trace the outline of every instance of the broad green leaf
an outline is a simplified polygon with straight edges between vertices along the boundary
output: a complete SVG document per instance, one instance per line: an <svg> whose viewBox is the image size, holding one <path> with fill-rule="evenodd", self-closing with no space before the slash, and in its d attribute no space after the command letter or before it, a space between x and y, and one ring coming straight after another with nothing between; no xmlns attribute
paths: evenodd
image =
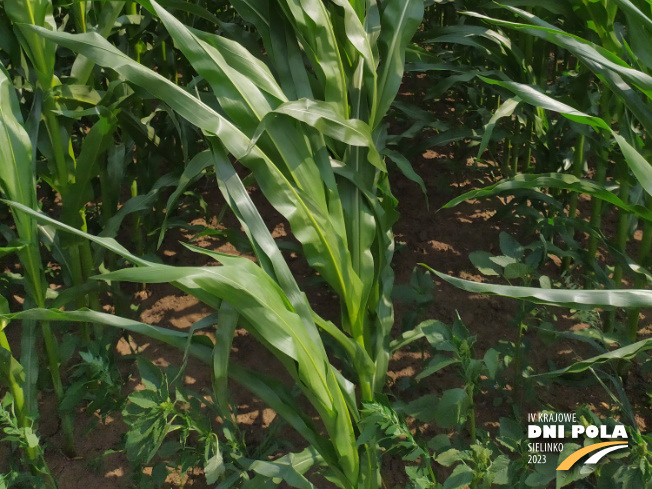
<svg viewBox="0 0 652 489"><path fill-rule="evenodd" d="M455 468L451 474L446 480L443 485L443 489L461 489L469 486L473 482L474 478L474 473L472 468L464 464L458 464Z"/></svg>
<svg viewBox="0 0 652 489"><path fill-rule="evenodd" d="M450 428L456 426L466 414L470 403L467 393L462 389L457 388L447 390L444 392L435 409L435 420L438 425L443 428Z"/></svg>
<svg viewBox="0 0 652 489"><path fill-rule="evenodd" d="M207 443L206 450L204 468L204 474L208 485L215 484L224 474L226 469L221 451L220 452L219 441L216 434L213 434L214 445L213 452L214 452L212 456L208 457L209 449L212 445L212 443Z"/></svg>
<svg viewBox="0 0 652 489"><path fill-rule="evenodd" d="M489 468L488 471L490 478L495 485L506 485L509 483L509 479L510 471L509 473L510 462L511 462L508 456L504 454L501 454L494 459Z"/></svg>
<svg viewBox="0 0 652 489"><path fill-rule="evenodd" d="M499 276L503 273L502 267L497 264L490 259L494 256L488 252L482 251L474 251L469 254L469 258L472 263L483 275L490 276Z"/></svg>
<svg viewBox="0 0 652 489"><path fill-rule="evenodd" d="M141 379L146 389L155 391L160 390L164 381L163 375L161 369L148 360L140 356L138 358L138 368Z"/></svg>
<svg viewBox="0 0 652 489"><path fill-rule="evenodd" d="M525 252L525 247L519 243L516 239L509 234L505 232L501 232L499 235L499 239L500 247L502 253L507 256L518 260L522 259Z"/></svg>
<svg viewBox="0 0 652 489"><path fill-rule="evenodd" d="M532 268L525 264L520 262L518 263L512 263L507 265L504 270L503 275L507 280L520 279L524 279L534 272Z"/></svg>
<svg viewBox="0 0 652 489"><path fill-rule="evenodd" d="M161 401L158 395L155 391L149 390L156 387L146 384L146 389L141 391L137 391L130 394L128 398L130 402L145 410L157 407ZM141 378L145 379L143 378L141 372ZM84 388L83 384L81 384Z"/></svg>
<svg viewBox="0 0 652 489"><path fill-rule="evenodd" d="M417 419L423 422L430 422L436 418L437 408L439 401L438 397L433 394L429 395L425 395L397 409L400 413Z"/></svg>
<svg viewBox="0 0 652 489"><path fill-rule="evenodd" d="M436 462L446 467L450 467L457 462L462 462L465 458L464 454L455 448L451 448L439 454L436 458ZM450 441L448 445L450 447Z"/></svg>
<svg viewBox="0 0 652 489"><path fill-rule="evenodd" d="M489 379L494 380L498 371L499 365L499 353L495 348L490 348L485 354L483 358L484 363L487 371L487 375Z"/></svg>
<svg viewBox="0 0 652 489"><path fill-rule="evenodd" d="M429 376L450 365L455 364L459 362L458 360L449 356L444 355L440 354L435 354L430 360L428 364L422 372L417 375L416 379L419 380L425 377Z"/></svg>

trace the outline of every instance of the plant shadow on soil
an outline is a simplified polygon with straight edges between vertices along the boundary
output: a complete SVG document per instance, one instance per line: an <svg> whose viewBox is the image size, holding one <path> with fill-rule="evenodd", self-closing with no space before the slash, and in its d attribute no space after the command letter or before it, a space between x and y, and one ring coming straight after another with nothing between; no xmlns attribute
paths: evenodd
<svg viewBox="0 0 652 489"><path fill-rule="evenodd" d="M430 211L426 209L424 197L416 185L398 174L392 176L393 190L399 202L400 218L394 229L398 245L394 261L397 285L409 282L412 271L420 262L453 276L480 281L485 281L468 259L469 252L480 250L498 252L498 234L505 230L519 238L519 227L490 219L502 204L496 199L466 202L452 209L436 211L450 199L481 185L480 178L486 182L492 167L480 168L469 159L465 164L456 163L454 172L450 161L460 161L453 147L430 149L413 161L414 169L424 178L428 191ZM40 401L40 434L47 447L46 457L59 487L67 489L119 489L132 487L129 461L120 449L126 426L117 412L88 431L89 418L81 411L76 419L77 459L68 459L60 452L61 438L53 395L45 392ZM423 316L451 324L458 312L473 336L477 334L476 353L479 358L500 340L513 341L517 332L509 324L515 313L516 301L498 297L469 294L437 279L434 301ZM210 309L168 285L156 284L134 294L142 322L186 331L198 320L212 313ZM396 354L389 363L388 392L409 401L423 394L441 394L444 390L462 386L459 378L450 367L419 382L416 387L403 392L398 388L402 379L416 376L425 362L421 352L408 349ZM276 418L276 413L237 385L231 382L233 399L238 406L238 421L249 445L254 446L263 439L265 431ZM610 399L600 387L555 386L554 391L544 390L537 392L539 398L559 411L569 412L584 404L601 413L609 413ZM291 379L273 356L243 330L238 330L233 344L232 361L272 375L289 384ZM560 365L568 365L579 358L595 355L588 347L561 340L547 347L533 335L529 363L538 371L547 371L549 359ZM306 263L300 257L287 253L288 261L316 311L329 319L335 320L336 298L317 283ZM160 367L181 364L183 354L179 350L132 334L129 345L124 338L118 343L118 354L128 356L134 347ZM168 232L160 254L166 264L190 266L216 265L207 256L191 252L178 243L192 239L192 235L177 229ZM491 433L496 434L499 418L513 412L509 404L494 407L496 397L508 397L508 392L482 391L476 399L477 426ZM257 188L250 192L275 238L289 240L287 222L267 204ZM194 392L209 391L211 383L209 368L191 359L185 372L185 382ZM390 455L384 459L384 477L388 487L397 487L406 482L403 461ZM124 394L142 388L133 358L127 357L119 364L125 380ZM204 181L198 186L212 214L217 215L224 204L213 183ZM232 244L213 237L202 237L193 244L225 253L239 254ZM201 470L197 469L185 477L183 487L208 488ZM301 436L287 427L282 434L296 450L304 446ZM575 326L565 310L557 309L560 319L558 328ZM396 336L407 306L396 303ZM637 381L629 386L634 404L644 395L644 389L637 389ZM417 429L428 436L447 431L421 424ZM217 227L239 228L235 217L228 216ZM164 488L180 487L179 474L171 474ZM0 469L9 455L6 445L0 444ZM643 335L650 335L650 314L641 323ZM17 345L19 328L9 327L10 341ZM641 428L649 427L652 419L639 419ZM535 407L524 405L517 407L524 413ZM190 224L207 224L200 219Z"/></svg>

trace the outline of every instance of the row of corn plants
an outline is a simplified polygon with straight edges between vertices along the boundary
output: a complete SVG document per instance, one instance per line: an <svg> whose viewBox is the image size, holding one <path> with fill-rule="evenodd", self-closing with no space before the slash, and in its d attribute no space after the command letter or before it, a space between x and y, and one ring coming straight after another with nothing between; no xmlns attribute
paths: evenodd
<svg viewBox="0 0 652 489"><path fill-rule="evenodd" d="M242 19L254 26L263 45L252 45L189 27L156 2L134 6L136 14L145 12L165 29L183 57L200 78L190 87L158 74L105 39L110 32L77 27L75 35L59 31L54 23L11 19L21 35L47 54L50 70L37 87L46 99L57 84L52 73L56 46L73 51L79 60L105 68L108 79L118 76L135 89L145 90L201 132L209 152L202 160L213 165L219 188L247 234L258 262L201 250L222 264L218 267L194 268L161 265L128 252L111 239L105 229L98 238L88 234L83 222L47 218L36 211L33 151L10 78L6 77L8 107L2 121L20 136L11 141L12 150L5 161L24 173L31 200L6 191L16 219L24 219L32 233L30 250L38 250L34 218L55 227L60 234L91 253L91 241L138 266L100 275L103 281L170 282L218 311L215 345L207 345L180 334L81 307L75 312L47 309L44 299L11 318L41 322L46 340L53 336L48 327L56 320L109 325L144 333L182 348L206 361L213 374L214 398L224 419L231 418L227 378L238 382L266 402L307 440L310 447L298 457L289 456L288 479L309 484L302 474L310 465L321 464L324 475L340 487L380 487L379 449L373 439L357 447L358 399L371 402L382 392L389 358L389 333L393 320L390 296L393 279L391 265L396 200L392 196L382 153L386 130L383 119L401 83L405 48L422 19L422 2L287 2L262 2L254 8L247 2L231 2ZM340 297L341 319L336 325L318 316L311 308L234 168L236 163L248 169L267 199L288 221L309 263ZM318 414L326 433L293 403L292 395L273 379L228 361L235 327L244 327L278 358ZM58 111L44 109L43 116L55 141L54 162L59 164L58 191L65 205L68 185L86 185L99 169L85 168L86 180L63 177L67 163ZM331 336L347 359L354 377L348 380L333 367L320 334ZM101 118L98 131L109 140L116 126ZM74 65L65 83L77 87L82 84ZM264 471L245 459L239 459L241 468ZM87 134L85 138L96 152L103 148ZM29 385L14 376L13 390ZM101 116L106 98L92 105ZM58 372L55 349L49 371ZM23 345L22 352L36 352L33 345ZM88 266L78 287L95 267ZM79 186L73 196L83 203ZM27 454L37 468L40 460ZM274 461L279 468L288 462Z"/></svg>
<svg viewBox="0 0 652 489"><path fill-rule="evenodd" d="M642 308L649 307L649 206L650 196L649 109L650 66L646 59L650 24L649 3L624 1L534 4L530 2L509 2L508 7L478 1L439 5L426 14L425 30L417 35L418 46L409 51L409 70L428 73L433 82L425 97L437 100L452 92L464 99L456 107L466 112L471 128L440 125L421 145L410 145L416 153L430 146L459 140L477 152L476 161L490 162L504 177L492 186L463 194L445 205L450 208L470 199L510 195L514 197L500 212L503 219L511 214L539 239L526 245L503 245L510 242L501 236L502 257L479 251L469 257L481 273L511 282L522 280L526 286L479 284L436 273L443 280L472 293L497 294L520 300L517 340L507 349L514 371L512 402L524 402L519 385L532 383L526 360L528 328L545 336L555 325L531 315L541 313L541 305L601 312L592 334L601 341L594 346L600 355L571 367L533 376L559 382L571 372L580 377L600 359L613 358L611 365L591 372L613 399L617 397L605 386L612 383L618 393L618 408L637 444L630 454L641 464L618 469L617 487L647 486L649 461L646 457L650 437L641 433L626 396L639 394L623 387L648 368L650 341L638 328ZM535 272L552 256L559 257L565 283L581 291L553 289L549 278ZM483 483L470 460L477 462L475 449L459 457L461 482L477 488ZM548 484L555 474L545 477L538 471L518 483L511 479L512 487L531 487ZM600 487L607 475L598 469L587 487ZM586 336L560 330L553 335L586 342ZM400 423L376 412L382 426L395 426L398 434ZM617 215L615 231L608 229L603 217L612 213ZM450 363L435 356L429 374ZM580 211L579 199L581 195L591 197L590 208ZM557 473L557 488L574 482ZM411 411L417 417L424 415L421 399ZM424 116L424 112L402 110L406 114ZM636 231L640 232L638 244L631 246ZM541 289L530 286L538 277ZM598 259L598 250L610 263ZM620 478L628 470L631 480Z"/></svg>
<svg viewBox="0 0 652 489"><path fill-rule="evenodd" d="M508 183L503 181L494 189L483 191L484 196L508 190L540 189L567 190L570 196L563 202L569 209L559 216L571 230L564 238L570 249L575 237L572 223L577 214L577 195L584 194L592 197L586 253L575 257L576 265L584 265L588 287L592 283L610 289L620 289L625 271L634 272L636 287L641 288L647 284L645 268L649 252L648 205L649 185L648 112L646 92L652 79L647 75L648 67L640 53L643 48L639 37L617 38L615 20L619 16L625 17L633 33L649 28L649 18L630 2L613 2L606 6L600 4L586 5L578 1L578 7L593 9L590 18L609 19L608 25L591 23L585 30L589 31L594 43L556 27L527 11L512 7L507 10L528 23L503 20L471 12L465 13L472 18L483 20L489 27L482 29L504 29L494 35L524 34L570 54L576 60L579 73L576 77L580 83L591 82L597 84L599 104L577 108L571 93L560 97L556 89L541 90L534 79L525 82L504 72L484 73L479 75L484 83L499 89L502 97L509 97L486 127L492 130L498 118L510 115L516 106L524 105L562 116L573 123L574 141L567 165L557 166L555 173L519 175ZM606 244L617 259L610 278L601 273L602 283L596 279L596 253L600 241L601 219L606 209L604 201L618 209L618 223L615 236ZM637 256L633 261L625 255L627 243L637 228L644 232ZM628 342L635 341L639 310L631 311L622 332ZM607 331L613 330L613 315L609 314L605 326ZM491 135L485 132L479 151L484 150ZM580 179L590 172L594 176L593 180ZM565 256L564 267L571 263L570 256ZM500 111L510 101L510 111ZM566 123L554 121L555 126L565 127ZM588 166L587 155L591 157L593 168ZM546 126L554 123L549 119L543 121Z"/></svg>
<svg viewBox="0 0 652 489"><path fill-rule="evenodd" d="M462 91L468 103L469 119L476 119L476 130L444 127L422 145L412 145L417 152L427 145L454 140L465 140L477 153L477 159L495 162L505 177L513 177L494 186L456 199L454 205L472 196L490 196L508 192L514 194L519 202L529 199L556 221L557 239L567 248L562 262L565 270L581 267L586 288L619 289L625 273L632 273L636 288L643 288L647 282L645 272L649 254L648 205L649 153L647 137L649 121L647 98L650 81L642 37L633 32L648 32L650 16L632 2L576 2L562 5L556 1L549 5L524 8L529 2L512 2L507 8L480 2L456 2L451 14L449 3L437 6L427 16L426 28L417 35L418 46L410 50L409 70L429 72L436 82L425 98L438 99L450 89ZM617 232L605 238L601 226L602 216L612 208L618 210ZM588 228L578 219L578 197L581 193L592 198ZM631 310L623 333L629 342L635 341L639 311ZM626 257L626 247L637 228L643 233L637 257ZM616 263L611 270L598 263L596 257L599 246L606 246ZM537 230L544 232L554 220L540 221ZM580 230L589 235L584 247L577 240ZM604 329L613 330L613 314L608 314ZM432 50L433 45L444 48Z"/></svg>
<svg viewBox="0 0 652 489"><path fill-rule="evenodd" d="M78 32L92 31L103 37L112 35L130 52L152 53L133 32L134 24L147 23L146 15L125 17L125 2L79 2L70 9L54 8L51 1L8 2L0 7L2 42L2 128L3 142L1 189L4 197L34 209L41 207L38 201L45 194L47 205L52 205L56 194L59 203L47 210L55 210L61 222L83 231L94 230L108 236L116 235L126 217L135 214L134 231L135 239L152 230L139 225L140 215L159 199L161 189L183 181L184 164L178 165L162 177L153 164L164 155L184 161L182 148L187 151L193 145L192 134L186 136L174 117L166 117L155 125L145 103L122 81L107 79L94 68L96 64L84 56L57 56L56 46L29 30L35 26L56 30L72 16L74 22L67 26ZM2 232L8 243L2 254L16 253L22 266L23 307L89 307L99 311L101 287L88 280L100 267L115 265L115 257L93 253L87 240L47 228L14 213L13 227ZM11 336L19 339L20 363L9 355L3 358L3 375L14 399L13 410L20 429L30 433L38 416L37 406L40 344L44 343L47 368L57 400L62 405L67 395L61 373L65 359L51 323L22 321L22 334ZM83 322L73 337L76 344L87 349L92 342L102 343L106 354L115 335L107 334L99 325ZM60 411L66 456L75 456L72 412L69 407ZM39 448L32 437L26 449L26 457L34 472L47 472ZM58 262L61 272L54 282L65 287L55 293L45 275L49 259ZM209 165L200 157L185 172L185 180L191 180ZM119 288L113 286L111 292L118 310L125 310ZM3 330L2 337L3 352L11 352L12 346ZM126 186L134 197L126 202L120 198ZM140 160L144 154L153 154L149 167ZM88 202L102 202L88 214ZM159 222L163 233L167 224ZM170 134L175 124L179 131Z"/></svg>

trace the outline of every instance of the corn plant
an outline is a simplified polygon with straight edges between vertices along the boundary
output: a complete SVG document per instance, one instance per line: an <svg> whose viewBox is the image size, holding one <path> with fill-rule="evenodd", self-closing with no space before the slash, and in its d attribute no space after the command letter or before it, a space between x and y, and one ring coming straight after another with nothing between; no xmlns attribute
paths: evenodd
<svg viewBox="0 0 652 489"><path fill-rule="evenodd" d="M124 168L132 154L124 149L135 144L150 147L152 129L133 117L127 105L133 93L122 82L104 84L93 76L94 62L83 56L75 57L64 84L59 78L61 71L55 47L27 29L32 25L58 30L57 21L65 17L66 10L54 9L50 0L24 0L0 4L3 65L1 73L4 135L1 190L5 197L37 208L36 182L60 194L61 221L82 230L88 230L86 203L101 200L101 219L106 235L116 235L124 217L149 206L162 188L178 181L178 176L170 174L160 178L145 195L135 195L132 201L117 212ZM98 287L88 283L88 278L101 262L85 240L42 230L43 243L61 267L64 284L69 287L68 298L78 306L100 309ZM27 285L27 305L45 306L45 292L48 288L43 272L37 228L18 214L14 219L19 240L23 243L18 251ZM72 13L78 33L90 30L103 37L111 35L125 2L80 3L76 2L68 13ZM39 362L34 363L38 339L34 323L24 322L21 363L25 368L25 410L17 408L20 417L36 418L36 378ZM56 397L61 403L66 395L59 371L60 363L57 340L48 323L44 322L41 326ZM74 453L71 415L63 413L64 451L71 457ZM89 346L91 338L101 341L104 334L100 328L81 324L81 343ZM123 128L124 144L112 144L118 137L118 120ZM100 195L94 195L92 182L100 174ZM120 293L114 284L112 291L114 297ZM141 183L141 189L148 190L149 186ZM24 122L22 114L29 114ZM110 256L108 264L115 262Z"/></svg>
<svg viewBox="0 0 652 489"><path fill-rule="evenodd" d="M35 25L57 30L50 0L23 0L2 3L0 15L7 20L2 27L2 34L6 40L13 38L14 44L9 43L9 63L0 74L3 107L1 123L4 127L2 191L7 198L21 202L32 208L36 208L36 184L37 162L41 157L37 148L47 160L49 169L40 176L63 197L62 220L81 229L86 229L85 206L93 166L104 151L112 136L114 126L107 120L101 121L90 130L77 159L71 150L70 129L60 122L57 88L60 84L55 73L55 48L44 42L36 33L26 30L28 25ZM20 215L14 215L17 235L25 244L19 253L27 284L28 300L39 307L45 306L45 292L48 288L43 272L39 247L39 236L34 223ZM25 322L24 329L21 364L25 367L26 409L17 408L19 420L36 417L36 377L39 364L28 357L36 354L37 338L35 324ZM63 270L69 275L74 286L81 288L93 269L92 258L88 243L78 240L61 243L64 250L61 261L67 263ZM41 326L56 398L61 402L65 395L59 371L59 355L56 337L46 321ZM120 1L105 4L103 11L105 25L98 30L107 36L122 7ZM28 122L24 124L13 81L21 78L24 98L33 100ZM80 57L72 69L78 83L83 85L88 79L93 65L89 60ZM64 413L62 420L65 437L65 452L70 456L74 455L73 430L71 416ZM77 295L77 303L80 307L88 305L99 309L97 294L90 292L90 304L85 296L89 292L82 292ZM79 26L86 26L78 8L75 17ZM47 135L39 139L40 119ZM82 330L86 340L90 339L88 327L84 325ZM83 93L78 84L69 93Z"/></svg>
<svg viewBox="0 0 652 489"><path fill-rule="evenodd" d="M477 158L499 163L503 175L514 175L520 171L529 172L536 166L538 172L550 168L556 170L559 166L560 155L574 138L568 132L568 123L555 124L548 120L546 113L538 108L518 104L513 94L482 82L480 76L506 77L512 80L545 87L550 81L553 90L558 89L562 79L566 85L571 77L561 77L555 68L549 76L551 60L547 42L511 34L496 26L485 26L465 11L488 12L494 16L502 13L494 4L482 2L455 2L454 21L442 24L437 16L424 23L424 29L415 38L414 52L426 60L412 64L415 70L428 72L432 85L426 92L426 99L443 99L450 91L463 100L455 108L456 114L462 110L466 128L452 127L427 140L416 151L453 139L471 139L471 145L477 146L478 134L483 132ZM545 18L562 16L567 24L575 19L572 9L562 4L549 3L534 7ZM585 81L575 77L571 87L564 87L564 92L583 99L587 96ZM436 46L436 58L429 62L427 57L434 58L431 46ZM488 155L483 154L488 147ZM445 8L451 10L449 3Z"/></svg>
<svg viewBox="0 0 652 489"><path fill-rule="evenodd" d="M553 191L566 190L574 194L589 194L592 198L593 204L587 262L590 268L595 268L595 254L601 239L599 227L604 202L614 205L620 212L618 230L613 243L609 248L618 260L612 278L607 285L610 289L620 287L624 271L634 271L637 288L643 288L649 281L645 269L623 254L634 220L639 219L644 223L649 220L650 167L648 162L649 142L645 136L650 131L649 92L652 80L647 73L649 66L644 50L643 35L633 37L629 40L616 37L610 27L595 22L587 24L593 29L589 34L598 44L572 34L550 24L530 12L512 7L505 7L525 22L507 21L475 13L467 14L508 31L525 34L554 45L575 57L582 68L592 73L601 86L603 95L598 107L600 114L587 113L564 101L559 100L536 85L508 78L501 73L482 77L486 83L506 90L514 96L516 101L563 115L566 119L587 126L590 132L583 131L576 140L572 168L573 175L549 174L518 176L508 182L501 182L492 188L505 190L509 187L514 191L547 187ZM606 18L613 24L616 15L615 6L625 15L632 29L643 32L650 28L650 19L630 1L621 1L606 5L582 2L588 11L584 18ZM597 141L596 176L594 181L580 179L583 173L585 134ZM630 306L628 325L622 331L630 343L635 341L639 309L633 301ZM608 191L605 182L611 145L618 149L610 153L617 163L613 173L618 185L618 195ZM638 258L640 264L646 263L649 252L649 225L643 225L644 235ZM577 196L570 199L567 224L571 226L577 210ZM648 293L640 291L636 293L623 293L623 297L643 296ZM614 316L612 312L606 325L607 332L612 329ZM570 257L565 257L564 264L570 265ZM568 235L569 241L574 239L572 232ZM482 194L487 195L492 192L488 190Z"/></svg>
<svg viewBox="0 0 652 489"><path fill-rule="evenodd" d="M620 487L644 487L649 467L649 437L639 431L633 410L626 396L621 380L615 375L619 362L630 360L652 347L650 341L643 341L611 351L607 349L610 342L597 346L600 354L548 372L535 373L530 369L529 380L539 384L562 383L570 377L595 376L619 410L621 423L625 423L633 446L627 457L616 457L602 464L566 472L554 470L579 444L567 443L560 454L549 454L546 463L533 466L527 461L531 457L521 403L516 404L512 415L500 418L499 432L493 435L469 422L474 418L473 397L489 386L504 385L512 382L508 367L512 350L508 350L503 358L499 352L500 346L488 349L482 359L476 358L474 352L474 338L458 318L451 327L439 321L425 321L412 331L407 332L389 344L394 351L424 337L436 351L416 378L421 379L436 374L446 368L456 370L464 389L455 388L444 391L443 395L426 394L408 402L397 400L390 405L377 402L365 404L363 412L364 435L377 431L386 452L402 456L411 483L405 487L437 487L437 481L450 488L475 488L499 486L545 488L554 480L561 488L581 479L584 487L603 487L605 483ZM516 263L506 254L502 256L475 255L474 260L482 271L492 274L506 271L505 263L512 261L506 275L511 276L517 268L525 268L525 263ZM408 416L416 422L436 424L443 428L459 425L466 419L470 437L466 437L460 430L451 437L448 433L439 434L426 441L422 438L431 430L409 430L402 416ZM576 411L581 423L614 426L615 419L602 420L584 405ZM549 409L549 404L532 399L543 410ZM440 475L438 467L450 467L445 477ZM573 338L573 333L558 332L560 338ZM612 478L612 474L618 474L616 482ZM537 329L544 330L542 324Z"/></svg>
<svg viewBox="0 0 652 489"><path fill-rule="evenodd" d="M92 174L92 167L103 154L115 128L109 121L105 120L95 126L89 142L76 158L71 149L71 128L61 121L60 110L55 90L60 83L55 72L56 59L55 48L27 27L31 25L38 26L53 30L57 29L51 0L22 0L4 3L4 12L10 21L21 51L28 60L25 81L36 94L35 115L41 114L47 136L47 146L43 150L48 157L49 173L45 179L61 196L63 207L62 219L69 224L86 230L85 200L88 196L88 187ZM75 286L81 286L94 269L92 255L87 242L63 242L67 260L70 265L66 270ZM103 25L97 26L98 35L108 35L123 6L124 2L106 2L100 15ZM79 56L73 65L71 76L77 83L70 92L83 92L82 86L87 82L91 74L93 63L85 58ZM74 17L78 29L86 31L84 10L86 4L78 4L74 11ZM89 298L94 308L100 307L96 295L91 294ZM79 306L88 305L88 300L82 294L77 301ZM90 334L85 328L83 334L86 340L90 340ZM20 66L12 66L16 71Z"/></svg>
<svg viewBox="0 0 652 489"><path fill-rule="evenodd" d="M13 85L4 69L0 72L0 90L2 94L1 100L0 119L2 154L0 160L2 167L0 186L4 195L33 209L37 207L36 188L33 170L33 151L30 136L25 129ZM2 363L5 377L14 396L17 419L20 427L25 429L37 415L36 386L38 371L36 322L25 322L21 344L21 362L17 365L11 356ZM40 255L38 232L35 222L23 215L15 214L14 221L19 240L18 255L23 266L28 299L25 304L28 308L31 300L32 306L44 307L47 286ZM60 401L64 394L59 368L59 356L56 338L48 321L42 321L41 328L47 354L49 368L56 396ZM66 435L66 451L70 454L74 453L72 434L72 419L65 414L62 419L64 431ZM3 354L7 355L11 349L4 332L1 332ZM36 453L31 446L27 448L27 456L30 461L36 462ZM19 379L15 374L21 365L22 374Z"/></svg>
<svg viewBox="0 0 652 489"><path fill-rule="evenodd" d="M202 79L194 93L171 82L119 51L98 33L67 34L36 27L25 27L28 33L69 48L165 101L174 111L201 130L210 146L219 187L249 237L259 263L197 249L222 263L220 267L197 268L156 265L133 255L106 238L90 238L142 267L127 269L102 276L110 281L171 282L219 311L216 345L195 352L213 364L214 394L225 418L228 414L227 374L246 387L271 406L307 439L327 468L322 471L341 488L381 486L377 447L372 439L356 447L358 407L354 385L358 385L360 400L372 402L384 386L389 354L389 334L393 321L391 300L393 236L390 229L397 215L385 165L380 155L387 128L382 121L401 83L405 48L419 24L423 8L422 1L355 1L261 2L254 7L241 0L231 2L241 16L259 32L264 50L249 51L244 45L224 37L186 27L156 2L143 3L163 24L179 49ZM314 313L244 187L228 154L249 170L268 201L288 220L308 262L338 295L341 307L339 327ZM278 357L319 415L328 436L323 436L309 418L289 402L290 397L273 379L237 367L227 360L235 326L242 325ZM346 355L357 378L346 379L332 366L319 333L331 336ZM34 312L35 316L90 320L124 326L128 323L97 313ZM149 330L153 336L178 343L180 338L165 330ZM89 237L75 227L57 223L58 228ZM26 207L13 204L15 209L30 212Z"/></svg>

